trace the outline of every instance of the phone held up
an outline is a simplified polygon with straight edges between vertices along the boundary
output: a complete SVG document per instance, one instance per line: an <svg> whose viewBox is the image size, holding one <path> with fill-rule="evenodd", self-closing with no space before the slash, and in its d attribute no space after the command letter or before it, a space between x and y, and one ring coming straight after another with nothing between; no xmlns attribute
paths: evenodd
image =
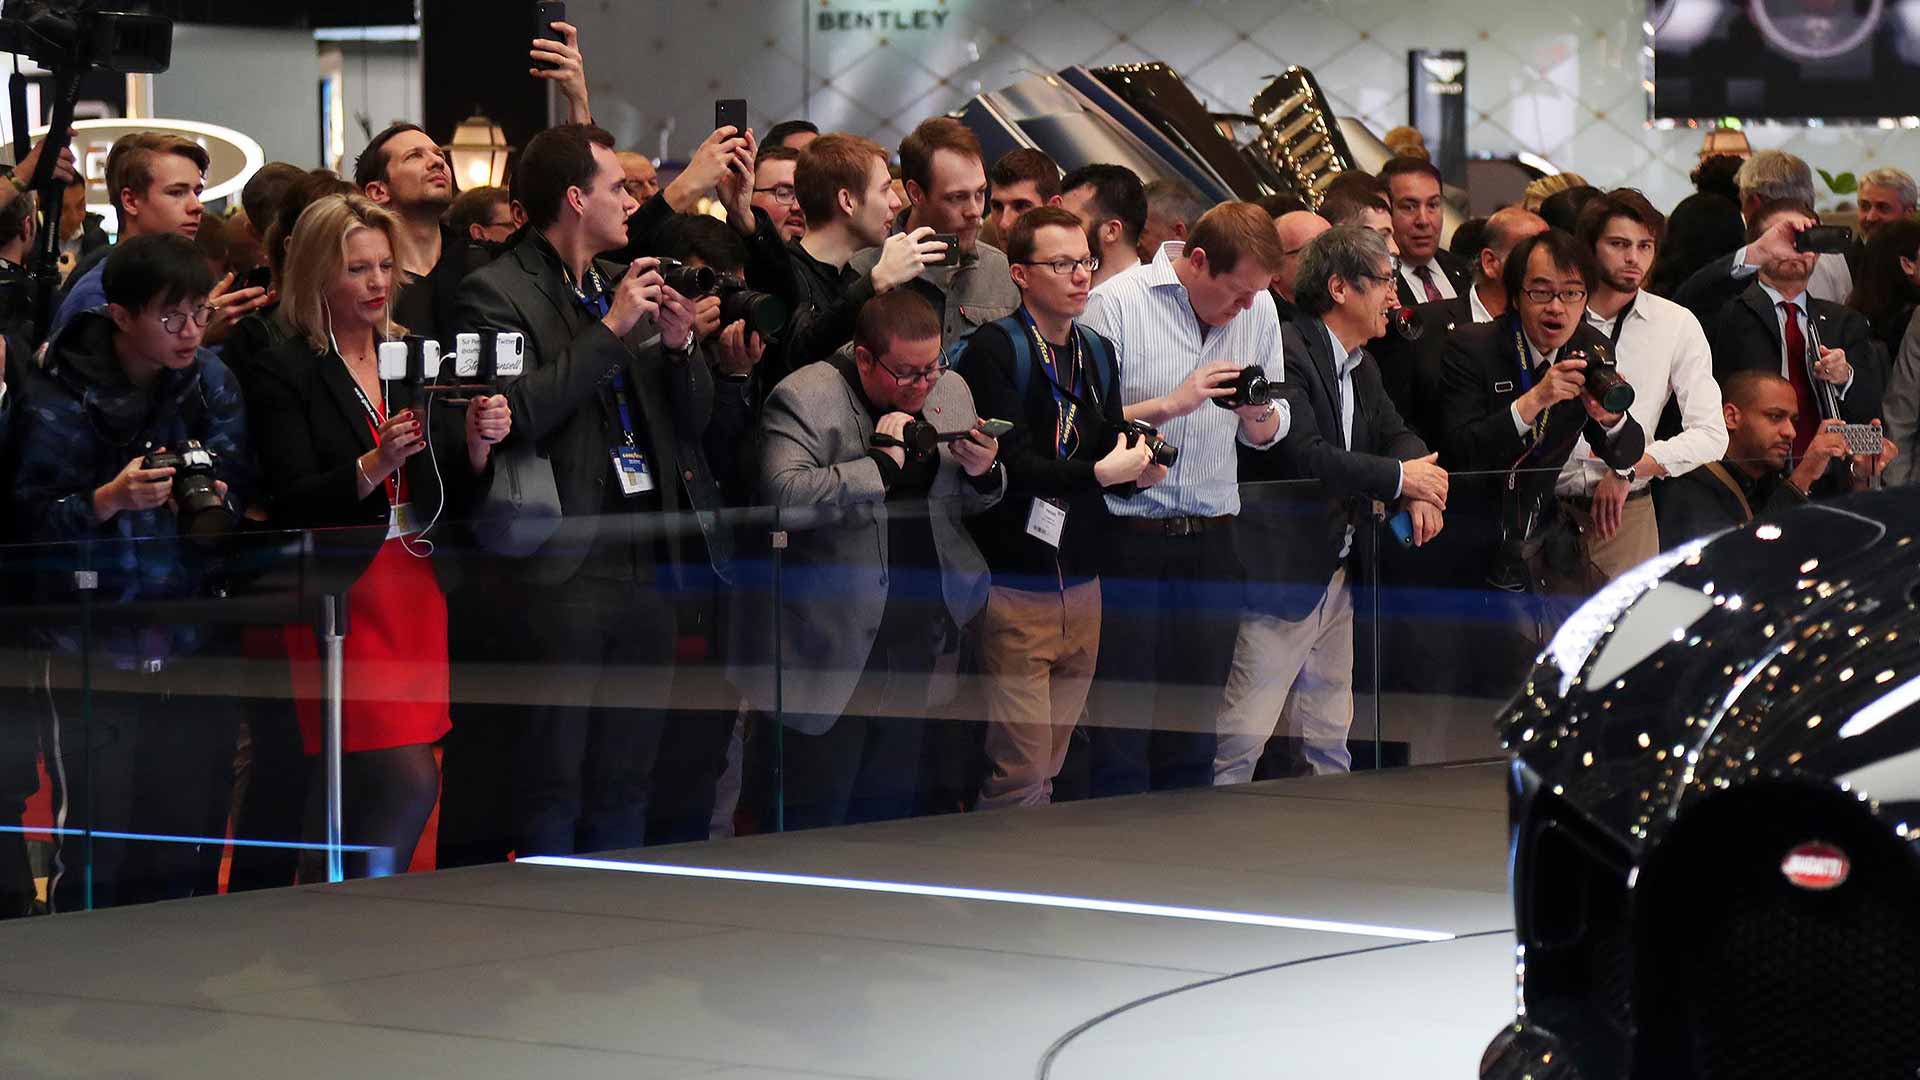
<svg viewBox="0 0 1920 1080"><path fill-rule="evenodd" d="M935 234L926 238L930 241L942 243L945 249L940 259L927 265L942 266L954 266L960 263L960 252L957 234Z"/></svg>
<svg viewBox="0 0 1920 1080"><path fill-rule="evenodd" d="M747 101L743 99L718 99L715 103L715 130L725 127L733 127L737 136L744 133L747 128Z"/></svg>
<svg viewBox="0 0 1920 1080"><path fill-rule="evenodd" d="M1847 226L1814 225L1802 229L1795 237L1795 250L1803 253L1844 254L1853 246L1853 231Z"/></svg>
<svg viewBox="0 0 1920 1080"><path fill-rule="evenodd" d="M566 6L562 0L539 0L535 4L535 17L534 38L564 42L564 37L561 32L552 28L552 23L566 22ZM554 70L555 65L544 62L536 62L534 66L542 70Z"/></svg>

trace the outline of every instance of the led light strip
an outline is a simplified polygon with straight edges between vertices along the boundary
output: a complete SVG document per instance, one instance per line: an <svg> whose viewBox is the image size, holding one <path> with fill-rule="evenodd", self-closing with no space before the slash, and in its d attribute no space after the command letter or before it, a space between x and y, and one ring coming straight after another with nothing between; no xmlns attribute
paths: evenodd
<svg viewBox="0 0 1920 1080"><path fill-rule="evenodd" d="M1446 932L1272 915L1067 896L884 881L556 856L534 856L516 860L516 865L538 865L678 877L814 887L890 894L991 902L1310 931L1427 942L1451 941L1457 936Z"/></svg>
<svg viewBox="0 0 1920 1080"><path fill-rule="evenodd" d="M286 842L232 838L140 833L94 830L90 833L95 839L166 843L321 851L330 850L326 843ZM30 836L61 836L82 837L88 835L88 830L82 828L37 826L0 826L0 834L20 834ZM390 850L379 846L341 845L340 851L361 853Z"/></svg>

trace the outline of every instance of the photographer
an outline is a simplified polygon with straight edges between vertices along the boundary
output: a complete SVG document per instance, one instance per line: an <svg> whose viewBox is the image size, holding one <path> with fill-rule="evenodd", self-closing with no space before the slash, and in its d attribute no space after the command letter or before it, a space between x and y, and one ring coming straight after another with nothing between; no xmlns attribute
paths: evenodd
<svg viewBox="0 0 1920 1080"><path fill-rule="evenodd" d="M977 430L975 402L964 378L944 371L938 317L924 299L902 289L871 300L859 312L852 353L811 364L778 384L768 401L762 426L761 495L781 511L783 528L791 530L778 623L783 670L785 827L795 829L908 816L916 806L924 729L940 681L932 678L938 659L956 647L959 633L987 601L987 566L961 519L997 503L1007 486L996 441ZM734 665L734 681L761 712L774 712L773 647L766 617L745 621L755 646ZM957 438L928 445L916 436L937 431Z"/></svg>
<svg viewBox="0 0 1920 1080"><path fill-rule="evenodd" d="M689 493L699 498L704 462L683 459L678 447L702 435L712 410L712 376L695 355L694 305L665 287L648 259L623 267L596 261L595 254L620 247L634 207L607 131L569 123L540 132L521 153L514 192L529 213L528 233L503 256L464 279L453 325L472 332L517 331L525 336L525 374L502 383L516 423L504 447L551 468L562 516L552 536L529 557L474 567L493 590L500 654L476 659L505 663L581 665L588 674L564 699L523 709L513 748L513 848L523 855L638 846L644 841L648 791L672 684L675 615L667 594L684 562L678 516ZM618 682L635 669L658 673L640 695ZM499 798L481 779L462 798ZM449 758L449 787L458 783Z"/></svg>
<svg viewBox="0 0 1920 1080"><path fill-rule="evenodd" d="M33 247L38 225L35 195L0 183L0 337L23 347L31 340L33 314L30 301L26 264Z"/></svg>
<svg viewBox="0 0 1920 1080"><path fill-rule="evenodd" d="M969 523L994 576L979 632L979 663L986 682L986 748L991 767L976 804L979 809L1048 803L1093 678L1100 632L1099 556L1113 528L1102 494L1124 498L1166 476L1145 439L1127 436L1112 345L1074 323L1086 306L1096 264L1079 218L1058 206L1043 206L1020 215L1006 232L1007 252L1024 302L1014 316L986 326L969 338L957 361L983 416L1012 420L1015 426L1000 441L1010 478L1007 499Z"/></svg>
<svg viewBox="0 0 1920 1080"><path fill-rule="evenodd" d="M346 855L349 877L381 876L405 870L438 793L439 776L431 745L448 730L447 607L424 534L469 493L490 462L491 448L511 430L511 413L500 396L474 396L464 410L464 423L396 400L380 376L378 346L407 332L390 318L400 226L397 217L358 195L319 199L302 213L290 242L281 316L295 335L264 362L248 396L264 477L274 496L277 527L323 530L314 540L347 589L349 630L345 642L343 734L346 839L377 850ZM317 641L310 626L286 629L306 755L322 750ZM319 834L322 787L313 783L308 832Z"/></svg>
<svg viewBox="0 0 1920 1080"><path fill-rule="evenodd" d="M76 569L98 572L90 602L100 609L205 596L210 572L204 548L181 542L189 532L231 517L224 505L243 495L248 448L240 391L223 364L199 344L212 315L210 269L192 241L174 234L124 239L102 265L103 308L79 313L49 345L44 371L9 365L29 374L32 408L21 411L20 454L13 490L13 509L24 540L47 543L94 542L65 551L36 582L44 601L78 604ZM224 816L236 728L228 699L205 692L217 664L194 661L220 634L195 618L137 623L124 612L120 620L93 629L90 642L108 666L92 687L90 731L74 655L87 645L73 625L46 627L57 654L48 688L53 706L49 762L56 812L70 828L200 836L212 814ZM85 882L90 873L94 906L191 895L201 855L193 844L134 844L94 837L91 867L81 865L81 846L59 836L51 885L55 911L85 907ZM201 447L213 454L211 466L179 457ZM165 454L188 468L148 466L149 457Z"/></svg>

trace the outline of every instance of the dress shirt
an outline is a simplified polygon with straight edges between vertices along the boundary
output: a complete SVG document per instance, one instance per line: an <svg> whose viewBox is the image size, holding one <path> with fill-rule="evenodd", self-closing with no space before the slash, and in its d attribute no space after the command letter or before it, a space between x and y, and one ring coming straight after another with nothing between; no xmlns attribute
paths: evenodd
<svg viewBox="0 0 1920 1080"><path fill-rule="evenodd" d="M1358 350L1349 353L1336 334L1322 322L1322 328L1329 340L1336 380L1343 448L1351 452L1353 448L1353 428L1356 404L1352 386L1352 374L1366 354ZM1351 551L1355 526L1348 524L1339 558L1345 559ZM1396 482L1394 497L1399 498L1404 482L1404 463L1397 463L1399 478Z"/></svg>
<svg viewBox="0 0 1920 1080"><path fill-rule="evenodd" d="M1468 293L1470 300L1470 316L1472 323L1477 324L1490 323L1496 318L1486 309L1479 296L1477 287L1470 287Z"/></svg>
<svg viewBox="0 0 1920 1080"><path fill-rule="evenodd" d="M1803 339L1808 345L1809 356L1804 358L1808 366L1807 375L1816 389L1825 382L1816 376L1811 366L1819 359L1815 346L1817 332L1813 327L1807 299L1813 295L1810 288L1791 300L1766 283L1760 281L1759 286L1767 296L1774 314L1776 329L1782 343L1780 374L1791 382L1792 378L1785 343L1786 312L1780 305L1789 301L1795 305ZM1835 387L1837 397L1844 399L1854 382L1851 374L1846 385Z"/></svg>
<svg viewBox="0 0 1920 1080"><path fill-rule="evenodd" d="M1199 365L1220 360L1263 367L1272 383L1284 379L1284 364L1277 318L1271 295L1264 289L1226 325L1203 331L1173 265L1185 242L1167 241L1152 259L1109 279L1093 290L1081 323L1113 342L1124 404L1134 404L1172 393ZM1181 451L1167 478L1131 498L1108 497L1109 507L1116 516L1153 517L1235 515L1240 509L1235 442L1243 442L1238 414L1208 402L1193 412L1160 425L1161 434ZM1264 444L1245 443L1255 449L1268 449L1286 435L1291 424L1289 403L1275 398L1279 422L1273 438Z"/></svg>
<svg viewBox="0 0 1920 1080"><path fill-rule="evenodd" d="M1713 377L1711 353L1703 329L1690 311L1670 300L1642 291L1636 295L1615 340L1615 360L1619 371L1636 393L1629 412L1647 434L1655 431L1670 399L1678 401L1683 431L1669 439L1648 442L1644 452L1675 478L1724 455L1728 441L1719 387ZM1565 497L1589 495L1609 469L1582 437L1558 479L1557 492ZM1602 319L1589 309L1585 316L1590 325L1614 339L1616 319ZM1633 482L1634 490L1644 489L1652 480L1640 477Z"/></svg>
<svg viewBox="0 0 1920 1080"><path fill-rule="evenodd" d="M1425 264L1433 280L1433 284L1443 299L1451 299L1457 296L1452 281L1437 261L1431 260ZM1415 297L1424 300L1426 296L1425 283L1420 279L1415 265L1403 259L1400 263L1400 271L1404 279L1412 290Z"/></svg>

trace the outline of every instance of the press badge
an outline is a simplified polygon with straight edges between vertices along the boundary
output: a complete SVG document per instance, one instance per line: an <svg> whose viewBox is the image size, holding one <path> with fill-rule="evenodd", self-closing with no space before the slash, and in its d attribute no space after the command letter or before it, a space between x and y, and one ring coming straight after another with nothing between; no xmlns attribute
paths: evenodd
<svg viewBox="0 0 1920 1080"><path fill-rule="evenodd" d="M624 497L634 497L654 490L655 484L644 455L636 447L623 446L612 449L612 464Z"/></svg>
<svg viewBox="0 0 1920 1080"><path fill-rule="evenodd" d="M1050 500L1034 498L1026 527L1026 533L1058 550L1068 512L1064 507Z"/></svg>

